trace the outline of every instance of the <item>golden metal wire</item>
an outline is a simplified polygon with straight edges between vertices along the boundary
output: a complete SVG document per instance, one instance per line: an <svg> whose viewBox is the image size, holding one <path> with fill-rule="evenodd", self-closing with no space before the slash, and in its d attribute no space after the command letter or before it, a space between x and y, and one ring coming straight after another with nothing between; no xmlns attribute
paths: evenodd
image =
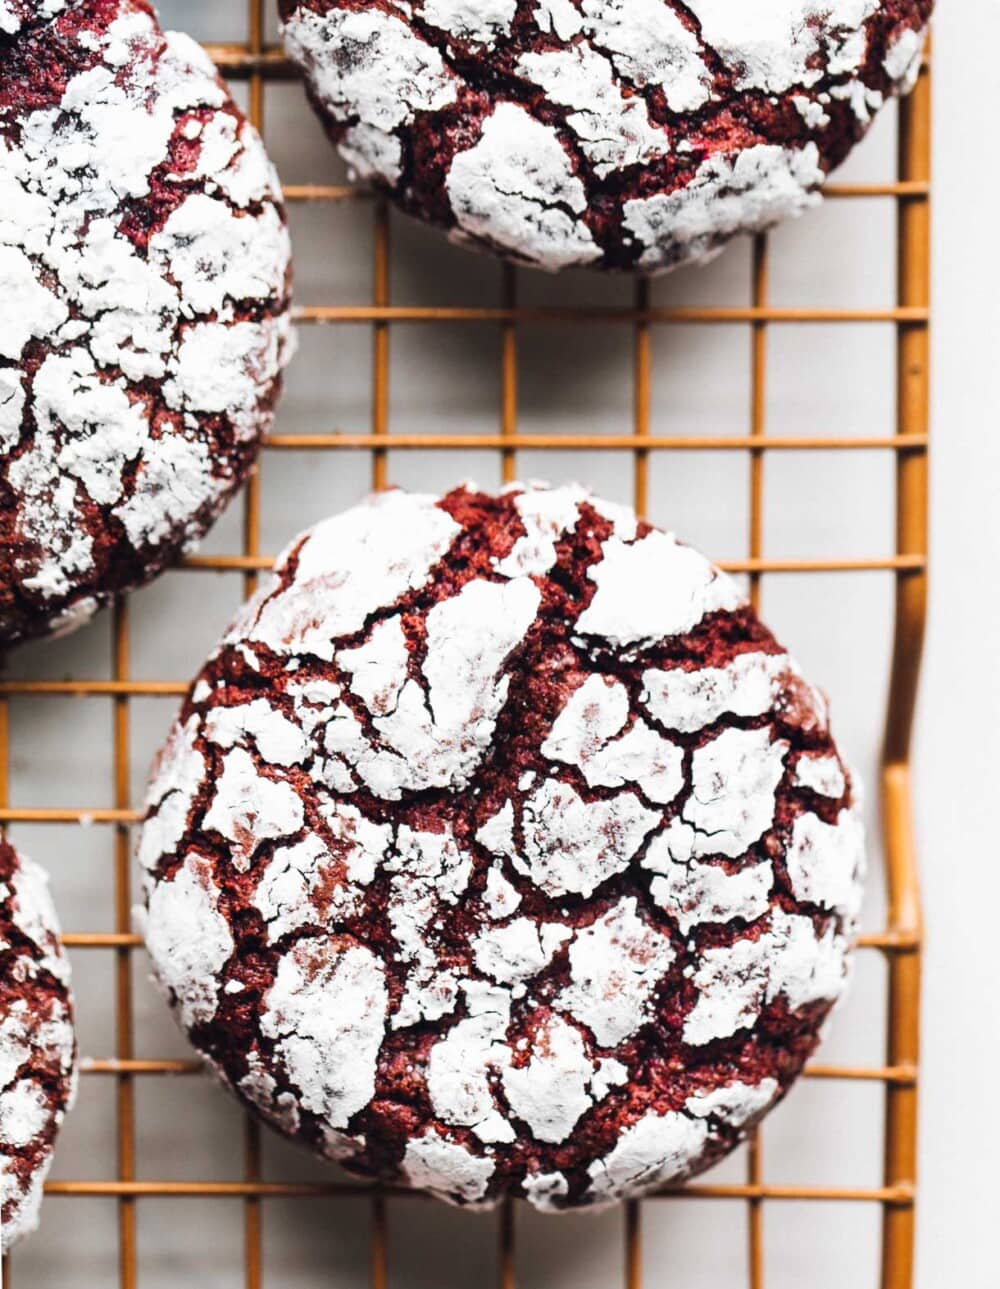
<svg viewBox="0 0 1000 1289"><path fill-rule="evenodd" d="M390 304L389 212L384 202L343 184L292 184L284 189L289 202L371 201L375 228L371 303L299 307L299 325L371 324L373 347L372 416L368 433L271 434L264 453L304 450L368 450L374 488L386 486L391 452L472 449L499 453L504 481L516 477L518 451L530 449L626 451L632 453L634 500L640 514L647 508L650 454L674 451L747 452L750 463L748 557L723 561L724 567L747 574L755 602L765 575L861 571L891 575L895 584L895 635L881 782L887 864L888 918L885 930L859 937L859 949L884 955L890 980L885 1064L855 1067L814 1064L805 1072L810 1079L870 1081L885 1087L885 1156L883 1184L877 1187L782 1185L765 1181L762 1131L753 1135L744 1184L697 1183L674 1188L623 1209L626 1289L642 1289L642 1215L651 1202L678 1195L746 1202L749 1289L765 1287L764 1217L768 1204L785 1201L874 1203L882 1208L881 1289L912 1289L913 1265L921 926L919 883L911 816L910 745L926 610L930 206L930 63L927 59L914 94L900 106L897 180L881 184L832 184L826 194L836 199L892 198L897 206L898 284L896 306L888 309L776 308L768 301L769 245L763 235L754 242L749 306L737 308L651 308L648 283L637 282L632 308L522 307L518 302L517 270L504 266L497 303L476 308L399 308ZM70 950L110 952L114 965L115 1055L83 1062L83 1075L108 1077L116 1083L117 1171L113 1181L51 1181L49 1196L104 1196L118 1205L118 1289L137 1289L136 1205L145 1196L232 1198L244 1204L244 1285L263 1289L261 1203L269 1198L371 1195L370 1285L387 1289L387 1204L413 1195L351 1183L277 1183L262 1179L258 1127L246 1124L243 1179L230 1182L136 1180L135 1172L136 1078L192 1075L200 1069L198 1061L143 1058L134 1053L130 958L142 942L130 929L130 829L140 816L130 801L130 700L182 695L185 681L131 679L128 607L122 602L113 609L112 679L8 680L0 682L0 823L9 824L95 823L113 829L114 931L69 931L63 938ZM897 331L897 433L891 437L770 436L765 423L769 328L801 323L882 323ZM763 554L765 463L772 452L843 451L890 452L895 460L896 550L893 556L774 560ZM630 325L634 339L633 433L525 434L518 430L518 327L528 323ZM436 322L495 326L499 330L501 387L497 433L479 435L393 434L389 426L389 351L394 325ZM12 806L9 793L9 705L12 698L74 697L110 699L113 778L110 806L90 808ZM681 324L749 326L752 338L749 425L747 436L699 437L657 435L651 429L652 337L654 327ZM296 75L279 48L264 43L264 0L248 0L247 42L210 45L209 53L228 75L247 81L249 116L262 127L267 84ZM261 475L258 471L246 491L241 553L188 558L184 570L242 572L245 595L273 561L260 551ZM516 1289L516 1206L507 1203L500 1212L496 1275L500 1289ZM13 1285L9 1258L3 1268L6 1289Z"/></svg>

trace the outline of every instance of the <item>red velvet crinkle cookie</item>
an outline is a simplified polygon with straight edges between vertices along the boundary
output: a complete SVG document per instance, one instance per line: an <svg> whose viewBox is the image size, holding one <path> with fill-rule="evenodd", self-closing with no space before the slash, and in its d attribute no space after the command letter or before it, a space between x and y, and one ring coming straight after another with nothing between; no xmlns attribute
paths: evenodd
<svg viewBox="0 0 1000 1289"><path fill-rule="evenodd" d="M203 535L252 466L261 435L269 423L289 342L289 245L278 183L257 134L241 115L203 51L186 36L162 32L144 0L85 0L29 5L0 0L0 485L0 644L67 629L83 621L114 594L145 582Z"/></svg>
<svg viewBox="0 0 1000 1289"><path fill-rule="evenodd" d="M43 1182L50 1165L56 1134L76 1092L76 1052L68 964L58 938L58 927L44 872L36 865L20 857L6 841L0 839L0 1226L3 1251L37 1225Z"/></svg>
<svg viewBox="0 0 1000 1289"><path fill-rule="evenodd" d="M154 770L140 850L147 901L147 940L157 977L186 1031L226 1084L271 1124L359 1173L424 1189L462 1205L486 1205L514 1193L545 1209L607 1203L698 1172L727 1152L799 1074L844 983L864 861L855 790L828 732L826 706L727 577L691 548L578 488L511 487L497 497L462 487L441 499L391 490L299 536L279 559L274 579L244 608L197 679Z"/></svg>
<svg viewBox="0 0 1000 1289"><path fill-rule="evenodd" d="M286 50L305 72L312 100L354 174L391 194L407 212L451 230L453 238L550 271L584 265L655 272L708 258L734 234L764 229L809 207L828 172L842 161L888 96L912 87L932 0L530 0L280 0Z"/></svg>

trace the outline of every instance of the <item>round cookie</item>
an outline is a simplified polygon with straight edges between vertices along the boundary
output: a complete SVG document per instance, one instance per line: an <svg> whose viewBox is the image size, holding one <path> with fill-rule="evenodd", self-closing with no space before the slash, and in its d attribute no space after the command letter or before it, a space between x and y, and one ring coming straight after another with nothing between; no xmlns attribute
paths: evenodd
<svg viewBox="0 0 1000 1289"><path fill-rule="evenodd" d="M311 99L354 174L388 193L409 213L450 230L453 238L547 270L589 266L656 273L688 261L704 261L736 233L762 230L809 207L829 171L843 160L887 97L912 85L933 0L771 0L763 5L730 0L393 0L280 0L286 51L305 71Z"/></svg>
<svg viewBox="0 0 1000 1289"><path fill-rule="evenodd" d="M249 471L270 418L289 344L289 244L278 182L257 134L242 116L204 53L187 36L162 32L144 0L76 0L45 23L39 19L60 5L0 7L0 423L0 645L75 627L115 594L148 581L205 533Z"/></svg>
<svg viewBox="0 0 1000 1289"><path fill-rule="evenodd" d="M693 1174L720 1158L788 1087L814 1048L824 1019L843 989L864 861L855 790L828 732L826 706L726 576L689 547L580 489L515 486L496 496L461 487L442 499L390 490L298 537L279 559L273 580L243 609L194 684L153 772L139 854L144 873L148 945L158 981L192 1040L231 1089L277 1128L357 1172L475 1206L518 1194L543 1209L607 1203Z"/></svg>
<svg viewBox="0 0 1000 1289"><path fill-rule="evenodd" d="M68 964L58 938L58 927L44 872L34 863L20 858L6 841L0 838L0 1218L4 1251L37 1225L43 1183L50 1165L56 1134L74 1098L76 1082L76 1051Z"/></svg>

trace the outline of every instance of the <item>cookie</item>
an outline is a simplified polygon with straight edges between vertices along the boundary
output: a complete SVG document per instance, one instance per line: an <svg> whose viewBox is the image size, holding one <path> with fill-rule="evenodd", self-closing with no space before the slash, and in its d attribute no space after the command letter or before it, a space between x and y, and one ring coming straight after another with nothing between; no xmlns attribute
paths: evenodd
<svg viewBox="0 0 1000 1289"><path fill-rule="evenodd" d="M280 0L286 52L305 72L311 100L355 176L389 194L407 212L449 231L454 240L552 271L578 266L658 272L713 256L734 234L761 231L810 207L828 172L843 160L887 98L913 85L933 0L772 0L764 6L725 0L403 0Z"/></svg>
<svg viewBox="0 0 1000 1289"><path fill-rule="evenodd" d="M865 851L854 786L829 734L826 705L728 578L694 550L581 489L514 486L496 496L462 487L440 499L390 490L298 537L279 559L273 579L242 611L194 683L152 776L139 854L145 880L147 941L157 979L192 1041L232 1091L277 1129L359 1173L478 1207L515 1194L544 1209L608 1204L692 1175L724 1155L795 1080L844 986Z"/></svg>
<svg viewBox="0 0 1000 1289"><path fill-rule="evenodd" d="M36 865L20 857L6 841L0 839L0 1215L3 1251L37 1225L43 1183L50 1166L56 1135L76 1092L76 1051L68 964L58 938L58 927L44 872Z"/></svg>
<svg viewBox="0 0 1000 1289"><path fill-rule="evenodd" d="M0 645L70 629L115 595L149 580L201 538L251 469L276 398L289 342L289 243L278 183L258 136L242 116L203 51L185 36L162 32L143 0L87 0L67 5L16 6L0 4L0 294L5 300L0 335Z"/></svg>

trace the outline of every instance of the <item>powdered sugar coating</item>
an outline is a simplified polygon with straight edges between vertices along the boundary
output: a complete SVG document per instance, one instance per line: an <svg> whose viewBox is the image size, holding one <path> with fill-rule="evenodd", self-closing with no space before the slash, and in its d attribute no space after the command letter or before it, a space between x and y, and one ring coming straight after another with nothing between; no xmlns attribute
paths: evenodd
<svg viewBox="0 0 1000 1289"><path fill-rule="evenodd" d="M569 983L558 997L558 1004L588 1028L602 1046L612 1048L634 1035L649 1017L652 997L674 962L676 954L668 937L645 923L639 915L636 897L627 897L576 935L569 951Z"/></svg>
<svg viewBox="0 0 1000 1289"><path fill-rule="evenodd" d="M58 939L58 929L45 874L36 864L19 858L7 841L0 840L0 1219L4 1252L37 1225L43 1183L51 1162L56 1135L76 1092L76 1049L68 965Z"/></svg>
<svg viewBox="0 0 1000 1289"><path fill-rule="evenodd" d="M18 35L26 28L33 24L46 22L65 9L70 0L0 0L0 40Z"/></svg>
<svg viewBox="0 0 1000 1289"><path fill-rule="evenodd" d="M161 32L145 0L85 0L64 8L48 4L0 57L0 287L6 303L0 332L0 472L8 500L0 516L0 531L10 554L0 579L0 643L75 627L116 593L146 581L202 537L251 467L260 437L269 422L290 340L288 309L289 244L278 184L255 131L242 117L202 50L184 35Z"/></svg>
<svg viewBox="0 0 1000 1289"><path fill-rule="evenodd" d="M363 945L335 944L325 936L299 940L282 958L272 986L265 997L260 1022L261 1034L274 1043L273 1059L280 1063L290 1081L299 1089L300 1106L334 1129L346 1129L351 1117L369 1102L375 1091L376 1060L382 1038L388 1000L382 963Z"/></svg>
<svg viewBox="0 0 1000 1289"><path fill-rule="evenodd" d="M456 221L452 237L463 244L496 242L511 258L527 262L537 261L554 270L596 262L602 253L583 219L587 206L586 189L573 170L571 158L563 151L556 128L535 119L526 108L514 103L500 103L483 124L479 142L455 156L446 180L447 195Z"/></svg>
<svg viewBox="0 0 1000 1289"><path fill-rule="evenodd" d="M661 272L686 262L705 262L736 234L763 230L814 205L827 174L843 160L887 98L912 88L933 0L762 0L752 5L723 0L279 0L286 51L305 71L310 98L355 176L386 191L408 212L446 229L455 241L552 271L581 266Z"/></svg>
<svg viewBox="0 0 1000 1289"><path fill-rule="evenodd" d="M443 498L384 493L298 537L279 560L272 580L241 612L196 681L153 775L140 850L148 911L147 939L157 978L184 1026L225 1082L275 1127L365 1175L422 1188L458 1204L485 1206L513 1193L546 1210L609 1203L694 1173L719 1158L788 1087L815 1046L822 1021L843 989L864 853L852 782L829 739L825 703L757 619L730 579L689 547L580 489L513 485L496 497L463 487Z"/></svg>
<svg viewBox="0 0 1000 1289"><path fill-rule="evenodd" d="M150 951L160 965L161 977L176 999L182 1022L187 1027L210 1020L214 1012L214 990L210 983L231 955L234 943L228 924L219 909L220 892L214 881L210 862L192 852L171 881L158 886L150 902L148 940Z"/></svg>
<svg viewBox="0 0 1000 1289"><path fill-rule="evenodd" d="M407 1143L401 1167L408 1184L415 1188L425 1190L447 1201L459 1200L468 1204L475 1204L484 1196L495 1166L491 1160L476 1154L457 1142L449 1140L430 1128L423 1136L411 1140Z"/></svg>

